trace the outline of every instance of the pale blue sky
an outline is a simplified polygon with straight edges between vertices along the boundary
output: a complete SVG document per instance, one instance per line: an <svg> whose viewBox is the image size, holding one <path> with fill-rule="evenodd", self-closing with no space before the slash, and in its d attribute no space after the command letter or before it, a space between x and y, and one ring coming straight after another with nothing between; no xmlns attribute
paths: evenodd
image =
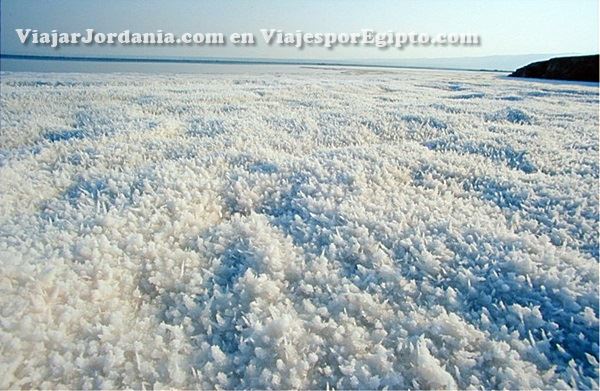
<svg viewBox="0 0 600 391"><path fill-rule="evenodd" d="M71 55L75 54L100 55L187 56L346 59L374 59L477 56L540 53L598 53L598 0L592 0L392 0L370 1L365 0L249 1L219 1L87 0L1 0L1 49L3 53ZM434 34L442 32L472 32L482 35L481 47L410 47L404 50L348 47L340 47L332 51L322 48L309 48L302 50L269 46L260 41L256 47L154 47L66 46L57 50L19 44L15 28L33 28L43 31L83 32L87 27L104 32L117 32L127 29L140 32L153 31L160 29L176 33L188 32L254 32L260 39L259 28L279 28L291 31L298 29L313 32L351 32L366 28L382 31L426 32Z"/></svg>

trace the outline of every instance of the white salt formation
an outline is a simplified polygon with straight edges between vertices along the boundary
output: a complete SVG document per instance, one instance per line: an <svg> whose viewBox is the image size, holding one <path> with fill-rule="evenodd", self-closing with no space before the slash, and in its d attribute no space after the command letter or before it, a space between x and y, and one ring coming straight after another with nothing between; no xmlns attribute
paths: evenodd
<svg viewBox="0 0 600 391"><path fill-rule="evenodd" d="M415 388L598 389L598 179L598 87L507 79L494 74L420 71L385 72L321 69L266 75L102 75L2 73L1 86L0 181L0 375L0 388L336 388L340 389Z"/></svg>

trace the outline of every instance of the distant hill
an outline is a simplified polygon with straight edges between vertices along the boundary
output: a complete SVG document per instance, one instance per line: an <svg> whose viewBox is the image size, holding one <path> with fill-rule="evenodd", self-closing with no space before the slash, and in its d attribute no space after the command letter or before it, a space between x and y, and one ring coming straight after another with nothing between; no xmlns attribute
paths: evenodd
<svg viewBox="0 0 600 391"><path fill-rule="evenodd" d="M590 55L588 56L560 57L533 63L518 69L509 76L514 77L520 77L549 79L599 82L599 65L600 55Z"/></svg>

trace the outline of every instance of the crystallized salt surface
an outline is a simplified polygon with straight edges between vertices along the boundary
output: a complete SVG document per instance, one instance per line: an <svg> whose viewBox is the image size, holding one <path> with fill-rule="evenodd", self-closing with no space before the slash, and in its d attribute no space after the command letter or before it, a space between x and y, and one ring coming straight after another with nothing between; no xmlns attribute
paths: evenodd
<svg viewBox="0 0 600 391"><path fill-rule="evenodd" d="M449 72L336 70L323 69L279 74L184 75L2 74L0 152L0 388L341 388L598 388L598 90L596 86L507 79L496 74Z"/></svg>

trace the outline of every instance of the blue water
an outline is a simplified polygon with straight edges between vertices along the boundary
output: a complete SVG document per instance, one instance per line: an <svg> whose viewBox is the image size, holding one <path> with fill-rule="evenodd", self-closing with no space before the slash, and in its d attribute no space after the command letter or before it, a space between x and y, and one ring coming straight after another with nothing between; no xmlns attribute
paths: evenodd
<svg viewBox="0 0 600 391"><path fill-rule="evenodd" d="M455 68L374 64L366 60L355 60L351 61L337 60L307 60L285 59L233 58L159 58L95 57L66 57L3 55L0 59L0 70L4 71L47 72L84 72L102 73L125 72L160 73L205 73L242 72L261 72L282 71L285 67L328 66L361 67L371 67L392 69L405 68L459 70Z"/></svg>
<svg viewBox="0 0 600 391"><path fill-rule="evenodd" d="M65 72L88 73L119 73L123 72L144 73L211 73L268 72L281 71L281 67L292 68L298 68L298 66L288 65L259 65L252 66L236 64L213 64L207 63L197 64L175 63L146 63L126 62L78 61L19 60L11 59L0 59L0 70L14 72Z"/></svg>

